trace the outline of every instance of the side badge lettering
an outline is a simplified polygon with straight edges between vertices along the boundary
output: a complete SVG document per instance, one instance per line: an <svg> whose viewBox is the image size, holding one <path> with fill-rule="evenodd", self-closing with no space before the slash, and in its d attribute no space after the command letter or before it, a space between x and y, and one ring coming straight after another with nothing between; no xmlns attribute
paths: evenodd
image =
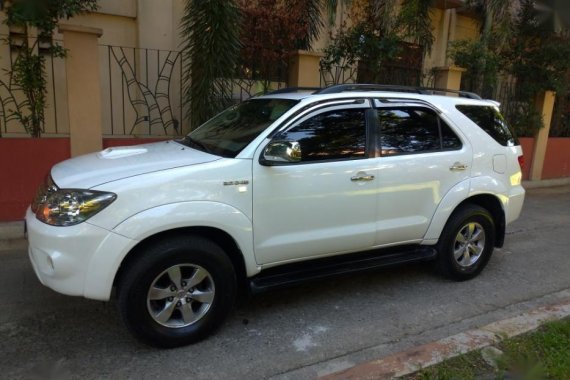
<svg viewBox="0 0 570 380"><path fill-rule="evenodd" d="M239 181L224 181L223 184L225 186L231 186L248 185L249 183L249 181L247 180L241 180Z"/></svg>

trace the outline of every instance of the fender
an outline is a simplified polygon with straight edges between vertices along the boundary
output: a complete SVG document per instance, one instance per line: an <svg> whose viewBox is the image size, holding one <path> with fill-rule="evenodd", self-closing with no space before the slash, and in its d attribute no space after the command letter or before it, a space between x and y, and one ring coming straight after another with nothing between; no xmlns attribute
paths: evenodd
<svg viewBox="0 0 570 380"><path fill-rule="evenodd" d="M422 244L435 244L437 241L445 225L451 214L460 203L465 200L469 193L470 189L470 179L467 179L458 183L448 191L440 202L432 218L431 222L425 235Z"/></svg>
<svg viewBox="0 0 570 380"><path fill-rule="evenodd" d="M440 203L436 211L424 238L423 244L435 244L439 238L444 227L452 212L456 209L458 205L474 196L484 194L493 195L499 200L504 212L506 203L508 202L508 197L500 194L508 194L507 186L494 178L486 176L477 176L461 182L454 186L445 196Z"/></svg>
<svg viewBox="0 0 570 380"><path fill-rule="evenodd" d="M93 255L87 271L88 275L85 281L86 289L99 284L108 284L108 294L110 295L112 283L120 264L130 251L142 240L158 233L174 229L188 227L210 227L222 230L229 234L236 242L242 253L246 271L248 277L258 273L260 269L255 260L253 245L253 233L251 220L237 209L224 203L208 201L191 201L158 206L143 211L128 218L115 227L108 238L100 245L97 254ZM98 291L97 299L106 298L100 295L105 291ZM113 244L115 249L105 249L108 244ZM116 244L119 240L122 246L118 250Z"/></svg>

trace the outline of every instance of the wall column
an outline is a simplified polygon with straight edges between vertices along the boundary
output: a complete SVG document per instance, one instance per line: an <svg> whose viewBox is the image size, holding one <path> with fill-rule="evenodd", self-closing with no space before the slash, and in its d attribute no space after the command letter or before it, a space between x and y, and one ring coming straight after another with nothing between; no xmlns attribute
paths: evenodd
<svg viewBox="0 0 570 380"><path fill-rule="evenodd" d="M323 55L318 53L300 50L295 53L289 65L288 86L291 87L320 87L320 60Z"/></svg>
<svg viewBox="0 0 570 380"><path fill-rule="evenodd" d="M446 66L444 67L437 67L433 69L435 74L434 87L441 89L460 90L461 79L462 73L467 70L456 66Z"/></svg>
<svg viewBox="0 0 570 380"><path fill-rule="evenodd" d="M554 105L555 97L556 93L553 91L545 91L537 96L535 104L538 112L542 115L543 127L536 133L533 154L533 158L530 171L530 180L540 180L542 177L542 173L547 146Z"/></svg>
<svg viewBox="0 0 570 380"><path fill-rule="evenodd" d="M102 146L102 120L101 91L98 38L102 35L102 29L74 25L60 24L59 32L63 34L64 47L68 50L66 60L66 66L70 145L72 157L101 150Z"/></svg>

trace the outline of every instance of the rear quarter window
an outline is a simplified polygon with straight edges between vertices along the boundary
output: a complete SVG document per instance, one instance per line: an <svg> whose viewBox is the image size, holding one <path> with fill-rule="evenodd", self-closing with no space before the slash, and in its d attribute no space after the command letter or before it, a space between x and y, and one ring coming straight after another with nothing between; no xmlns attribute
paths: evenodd
<svg viewBox="0 0 570 380"><path fill-rule="evenodd" d="M457 105L456 107L461 113L467 117L482 129L497 142L504 146L511 146L520 145L515 135L509 127L500 112L494 107L490 106L468 105Z"/></svg>

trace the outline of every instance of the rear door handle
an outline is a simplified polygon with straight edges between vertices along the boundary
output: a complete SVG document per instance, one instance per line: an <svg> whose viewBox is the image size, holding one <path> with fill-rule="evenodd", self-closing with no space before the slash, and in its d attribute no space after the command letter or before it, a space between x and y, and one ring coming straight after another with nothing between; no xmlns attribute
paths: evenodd
<svg viewBox="0 0 570 380"><path fill-rule="evenodd" d="M468 165L460 163L461 162L455 162L449 169L452 171L463 171L467 169L468 167Z"/></svg>

